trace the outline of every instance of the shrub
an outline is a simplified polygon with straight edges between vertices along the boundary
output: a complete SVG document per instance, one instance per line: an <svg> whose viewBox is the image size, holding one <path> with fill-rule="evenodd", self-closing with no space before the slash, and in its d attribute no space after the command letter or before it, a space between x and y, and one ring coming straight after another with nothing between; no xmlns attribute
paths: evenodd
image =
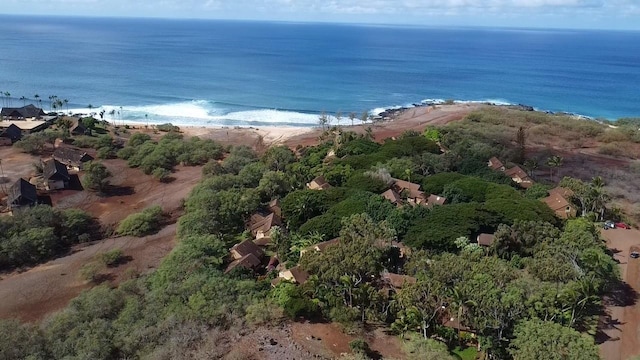
<svg viewBox="0 0 640 360"><path fill-rule="evenodd" d="M91 162L85 164L84 168L85 174L82 180L82 183L84 187L97 192L102 192L106 189L109 184L109 180L107 179L111 176L110 172L101 162Z"/></svg>
<svg viewBox="0 0 640 360"><path fill-rule="evenodd" d="M161 207L156 205L148 208L139 213L130 215L122 221L118 227L117 232L120 235L130 235L140 237L157 232L160 228L163 212Z"/></svg>
<svg viewBox="0 0 640 360"><path fill-rule="evenodd" d="M160 131L165 132L179 132L180 130L180 128L170 123L166 123L164 124L160 124L155 127Z"/></svg>
<svg viewBox="0 0 640 360"><path fill-rule="evenodd" d="M124 258L124 254L122 250L120 249L115 249L107 252L103 253L102 253L97 256L101 263L108 267L111 267L119 265L120 263Z"/></svg>
<svg viewBox="0 0 640 360"><path fill-rule="evenodd" d="M626 147L621 145L620 143L614 142L613 143L609 143L601 145L598 148L598 153L605 155L617 157L624 156L626 153Z"/></svg>
<svg viewBox="0 0 640 360"><path fill-rule="evenodd" d="M91 262L84 265L80 268L79 273L82 279L86 281L95 282L93 283L99 282L101 276L101 272L105 269L105 265L99 262Z"/></svg>

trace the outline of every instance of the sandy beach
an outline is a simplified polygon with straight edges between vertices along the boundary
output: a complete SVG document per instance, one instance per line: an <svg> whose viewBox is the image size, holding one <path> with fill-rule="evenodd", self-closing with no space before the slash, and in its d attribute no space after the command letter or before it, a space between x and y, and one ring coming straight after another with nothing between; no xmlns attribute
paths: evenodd
<svg viewBox="0 0 640 360"><path fill-rule="evenodd" d="M187 136L195 136L215 140L225 144L242 145L251 146L255 148L267 147L273 145L284 144L291 147L311 145L316 144L322 131L319 127L266 126L262 127L216 127L194 126L179 126L181 131ZM350 125L342 125L341 127L357 133L364 133L370 127L375 138L379 140L400 135L405 131L410 130L422 131L427 125L443 125L462 118L471 112L487 105L476 103L466 103L450 105L423 106L408 108L396 114L389 120L376 123L368 122L364 124ZM146 127L138 123L128 123L132 128L143 129Z"/></svg>

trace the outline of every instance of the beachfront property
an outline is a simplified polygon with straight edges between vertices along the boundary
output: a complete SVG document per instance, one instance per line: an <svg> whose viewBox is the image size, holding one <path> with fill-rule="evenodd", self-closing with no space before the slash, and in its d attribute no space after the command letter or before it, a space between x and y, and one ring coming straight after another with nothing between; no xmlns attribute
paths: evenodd
<svg viewBox="0 0 640 360"><path fill-rule="evenodd" d="M20 128L13 124L12 124L3 130L0 130L0 145L11 145L18 141L22 138L22 132Z"/></svg>
<svg viewBox="0 0 640 360"><path fill-rule="evenodd" d="M19 178L10 188L8 192L7 205L11 210L18 209L22 207L35 206L38 202L38 197L36 187L23 178Z"/></svg>
<svg viewBox="0 0 640 360"><path fill-rule="evenodd" d="M43 118L47 114L41 109L31 104L19 108L15 108L5 107L0 110L0 118L4 121L10 121L15 120L20 121L39 120Z"/></svg>
<svg viewBox="0 0 640 360"><path fill-rule="evenodd" d="M65 165L54 159L50 159L42 162L43 172L44 186L46 190L54 190L63 189L69 187L70 180L70 176L67 169Z"/></svg>

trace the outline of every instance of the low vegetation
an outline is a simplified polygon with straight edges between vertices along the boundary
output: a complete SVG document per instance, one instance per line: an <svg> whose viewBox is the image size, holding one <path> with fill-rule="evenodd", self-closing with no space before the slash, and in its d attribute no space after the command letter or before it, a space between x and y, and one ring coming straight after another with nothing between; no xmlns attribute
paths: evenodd
<svg viewBox="0 0 640 360"><path fill-rule="evenodd" d="M124 236L128 235L140 237L155 233L160 229L163 218L163 211L161 207L156 205L145 209L142 212L129 215L123 220L122 220L117 229L117 233Z"/></svg>
<svg viewBox="0 0 640 360"><path fill-rule="evenodd" d="M7 269L17 267L34 265L50 259L54 256L63 253L68 250L70 246L96 238L99 229L96 221L89 215L81 210L71 209L62 211L45 205L21 210L14 216L10 217L4 216L0 218L0 269Z"/></svg>
<svg viewBox="0 0 640 360"><path fill-rule="evenodd" d="M162 169L169 171L177 164L203 164L203 180L188 196L177 229L178 245L153 273L123 282L117 287L97 286L74 299L69 306L38 328L0 321L0 332L11 332L12 351L20 357L113 359L120 358L173 358L223 357L225 352L207 336L243 323L268 324L287 318L323 319L341 323L347 329L366 329L370 324L381 325L404 339L408 359L474 358L476 346L485 358L524 359L559 358L574 360L598 358L593 337L603 305L600 299L619 283L618 267L604 247L592 219L608 209L598 201L577 201L580 218L562 221L539 199L546 196L552 182L524 191L501 172L488 169L486 160L497 155L506 163L524 165L522 119L528 120L528 139L552 129L562 129L573 138L605 136L605 126L568 118L505 110L488 110L470 115L465 121L420 133L410 132L378 144L369 136L335 130L336 135L316 146L297 149L297 154L284 147L273 147L260 157L248 147L234 146L223 160L223 149L213 142L196 139L184 140L172 130L155 143L147 135L135 134L117 155L150 174ZM272 230L266 252L288 268L299 265L310 274L303 284L283 281L271 286L279 271L266 271L264 263L251 270L238 267L226 273L231 246L254 237L245 228L255 211L266 210L271 199L281 199L282 224ZM397 178L419 184L424 192L447 197L445 205L426 206L396 205L381 196ZM163 210L156 206L126 218L118 228L118 234L141 236L157 231ZM592 194L596 184L567 179L562 181L579 196ZM359 339L350 344L355 359L374 356L365 340ZM304 185L321 174L332 187L321 190L307 190ZM482 233L495 234L492 245L480 248L475 238ZM320 252L309 247L336 237L340 239ZM106 254L101 266L117 263L122 253ZM384 276L390 272L405 280L394 285ZM100 271L86 270L87 279L93 281ZM455 318L461 326L453 327L446 321ZM547 343L553 342L554 354L549 355ZM407 201L410 196L402 192L401 201Z"/></svg>

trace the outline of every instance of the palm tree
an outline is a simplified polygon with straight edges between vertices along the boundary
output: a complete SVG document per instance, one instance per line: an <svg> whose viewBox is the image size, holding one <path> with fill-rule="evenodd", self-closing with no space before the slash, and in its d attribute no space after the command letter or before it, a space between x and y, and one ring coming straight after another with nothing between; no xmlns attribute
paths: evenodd
<svg viewBox="0 0 640 360"><path fill-rule="evenodd" d="M42 99L41 101L39 94L36 94L35 93L34 98L38 103L39 108L42 108L41 103Z"/></svg>
<svg viewBox="0 0 640 360"><path fill-rule="evenodd" d="M465 299L463 294L457 286L456 286L449 290L449 304L451 308L456 310L456 319L458 323L458 341L462 337L460 336L462 324L462 318L467 311L468 307L476 305L473 301Z"/></svg>
<svg viewBox="0 0 640 360"><path fill-rule="evenodd" d="M68 104L69 100L68 99L64 99L63 102L66 107L67 113L68 111Z"/></svg>
<svg viewBox="0 0 640 360"><path fill-rule="evenodd" d="M7 100L7 106L11 107L11 100L10 96L11 96L10 92L6 91L4 94Z"/></svg>
<svg viewBox="0 0 640 360"><path fill-rule="evenodd" d="M57 97L56 95L51 95L48 97L50 101L50 110L52 110L54 108L53 105L54 100L58 98Z"/></svg>
<svg viewBox="0 0 640 360"><path fill-rule="evenodd" d="M28 99L24 96L21 96L20 100L24 101L23 102L23 106L26 106L26 99Z"/></svg>
<svg viewBox="0 0 640 360"><path fill-rule="evenodd" d="M604 213L606 210L606 204L610 198L608 194L604 190L604 180L599 176L592 178L591 185L591 192L590 196L592 200L592 211L598 214L599 218L598 220L602 220L604 217Z"/></svg>
<svg viewBox="0 0 640 360"><path fill-rule="evenodd" d="M551 181L554 181L554 177L553 170L555 167L556 169L562 166L563 160L563 158L559 156L555 155L552 155L547 161L547 166L549 166L550 170Z"/></svg>
<svg viewBox="0 0 640 360"><path fill-rule="evenodd" d="M539 166L539 162L535 159L528 159L524 162L524 166L528 171L528 175L533 178L533 173Z"/></svg>

